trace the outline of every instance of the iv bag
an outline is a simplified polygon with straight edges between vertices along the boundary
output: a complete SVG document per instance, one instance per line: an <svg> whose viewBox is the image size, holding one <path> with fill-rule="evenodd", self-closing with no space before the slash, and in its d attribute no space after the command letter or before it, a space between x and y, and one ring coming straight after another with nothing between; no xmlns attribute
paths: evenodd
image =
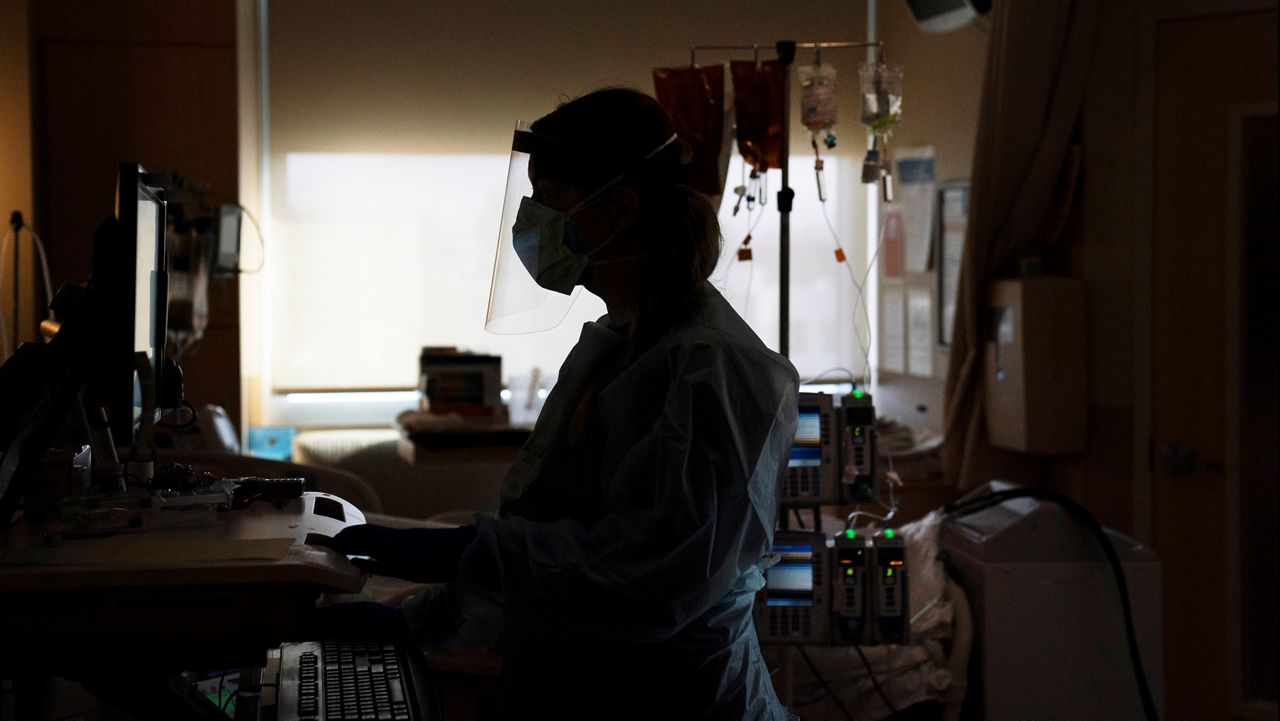
<svg viewBox="0 0 1280 721"><path fill-rule="evenodd" d="M829 129L837 123L837 110L835 90L836 70L834 66L826 63L812 65L797 66L797 75L800 83L801 121L810 131L816 133Z"/></svg>
<svg viewBox="0 0 1280 721"><path fill-rule="evenodd" d="M654 68L653 75L656 98L671 119L677 134L692 150L686 182L688 186L717 199L723 192L730 151L727 128L724 75L723 65L704 67Z"/></svg>
<svg viewBox="0 0 1280 721"><path fill-rule="evenodd" d="M902 106L902 71L900 67L876 63L867 63L860 67L861 122L872 130L877 136L886 137L890 134L891 128L901 120Z"/></svg>
<svg viewBox="0 0 1280 721"><path fill-rule="evenodd" d="M782 133L784 106L784 66L775 60L758 63L751 61L732 61L731 68L733 81L738 150L743 157L757 172L780 167L784 140Z"/></svg>

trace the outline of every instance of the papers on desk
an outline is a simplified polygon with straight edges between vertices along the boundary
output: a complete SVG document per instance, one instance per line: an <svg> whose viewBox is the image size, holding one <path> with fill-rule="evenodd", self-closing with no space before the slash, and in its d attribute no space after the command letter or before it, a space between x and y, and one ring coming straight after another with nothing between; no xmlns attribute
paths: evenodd
<svg viewBox="0 0 1280 721"><path fill-rule="evenodd" d="M292 538L249 539L210 539L157 540L117 537L105 539L79 539L66 541L56 546L0 551L0 565L138 566L143 567L175 565L206 562L263 561L278 561L283 559L296 540Z"/></svg>

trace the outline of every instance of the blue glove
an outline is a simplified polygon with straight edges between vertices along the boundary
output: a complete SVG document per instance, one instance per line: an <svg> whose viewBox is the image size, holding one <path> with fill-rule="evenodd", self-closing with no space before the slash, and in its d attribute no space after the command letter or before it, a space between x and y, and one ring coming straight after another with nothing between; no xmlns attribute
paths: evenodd
<svg viewBox="0 0 1280 721"><path fill-rule="evenodd" d="M354 563L370 573L392 576L416 582L430 583L451 581L457 579L459 559L476 535L476 527L396 529L369 524L346 527L326 543L328 547L347 555L368 556L371 560L353 559Z"/></svg>

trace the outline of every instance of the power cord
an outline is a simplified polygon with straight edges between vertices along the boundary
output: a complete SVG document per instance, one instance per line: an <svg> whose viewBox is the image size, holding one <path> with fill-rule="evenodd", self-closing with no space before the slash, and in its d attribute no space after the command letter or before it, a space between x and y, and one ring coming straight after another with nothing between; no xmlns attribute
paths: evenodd
<svg viewBox="0 0 1280 721"><path fill-rule="evenodd" d="M42 240L32 227L25 223L20 212L14 210L10 220L10 229L0 243L0 278L5 277L6 265L11 265L10 243L14 244L14 251L16 255L21 232L24 228L30 237L39 263L47 302L51 302L54 297L46 250ZM16 351L16 346L11 347L10 329L4 316L0 313L0 354L6 357ZM14 312L16 317L19 294L18 283L18 271L15 267L13 275L15 304ZM50 309L47 314L51 320L55 316ZM12 332L17 333L16 327Z"/></svg>
<svg viewBox="0 0 1280 721"><path fill-rule="evenodd" d="M803 530L807 530L802 516L798 508L792 508L791 510L794 517L797 523L799 528Z"/></svg>
<svg viewBox="0 0 1280 721"><path fill-rule="evenodd" d="M255 274L261 271L265 264L265 235L259 223L251 211L243 205L236 203L237 206L241 211L250 221L254 227L257 234L262 255L257 266L249 269L239 268L238 271L241 274Z"/></svg>
<svg viewBox="0 0 1280 721"><path fill-rule="evenodd" d="M1020 498L1032 498L1057 504L1083 525L1098 542L1111 568L1120 596L1131 663L1147 721L1158 721L1158 716L1139 651L1127 584L1118 554L1100 523L1081 505L1069 497L1047 489L1020 488L994 492L978 498L951 503L944 507L944 514L955 516L966 516L999 505L1009 500Z"/></svg>
<svg viewBox="0 0 1280 721"><path fill-rule="evenodd" d="M188 420L179 423L167 422L157 422L156 426L170 430L179 431L187 430L194 427L198 420L198 412L194 406L189 402L184 399L179 407L170 410L186 410L189 415Z"/></svg>

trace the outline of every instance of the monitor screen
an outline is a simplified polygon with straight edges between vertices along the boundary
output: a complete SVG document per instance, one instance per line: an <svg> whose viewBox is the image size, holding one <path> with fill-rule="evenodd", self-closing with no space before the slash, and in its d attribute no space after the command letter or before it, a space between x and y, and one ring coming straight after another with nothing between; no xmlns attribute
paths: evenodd
<svg viewBox="0 0 1280 721"><path fill-rule="evenodd" d="M133 324L133 348L135 352L145 353L152 367L156 368L157 348L156 324L159 287L158 272L159 257L158 234L163 231L163 206L149 193L137 200L135 236L135 257ZM135 371L134 380L134 412L135 420L140 416L142 409L141 387Z"/></svg>
<svg viewBox="0 0 1280 721"><path fill-rule="evenodd" d="M214 272L220 275L236 275L239 271L241 208L236 205L222 205L219 209L217 232L217 241L214 266Z"/></svg>
<svg viewBox="0 0 1280 721"><path fill-rule="evenodd" d="M798 468L809 467L816 468L821 466L821 443L822 439L821 428L821 409L815 406L801 406L799 409L797 426L790 454L788 466L792 468Z"/></svg>
<svg viewBox="0 0 1280 721"><path fill-rule="evenodd" d="M167 284L165 247L166 207L161 191L147 186L143 180L143 169L136 164L122 164L117 175L115 218L100 227L94 238L92 287L94 298L91 314L91 335L98 356L86 392L91 405L107 409L113 439L118 446L132 444L146 405L160 406L158 400L147 403L138 369L138 353L146 358L144 366L155 380L155 399L160 398L167 318Z"/></svg>
<svg viewBox="0 0 1280 721"><path fill-rule="evenodd" d="M767 606L794 606L807 607L813 605L814 595L813 581L814 569L814 558L813 547L807 544L776 544L773 549L782 557L777 564L766 570Z"/></svg>
<svg viewBox="0 0 1280 721"><path fill-rule="evenodd" d="M163 310L167 303L167 286L162 281L165 233L165 206L156 189L146 186L143 181L141 168L137 168L137 178L130 178L134 173L122 171L120 182L126 182L132 179L136 194L134 214L120 213L119 220L124 224L122 241L131 243L132 247L120 249L133 256L132 291L129 305L132 312L132 348L135 353L145 354L159 393L159 386L166 329L159 327L165 322ZM136 425L141 419L144 406L141 380L136 370L132 376L132 423ZM119 190L122 194L126 192L124 186ZM124 166L131 170L137 166Z"/></svg>

